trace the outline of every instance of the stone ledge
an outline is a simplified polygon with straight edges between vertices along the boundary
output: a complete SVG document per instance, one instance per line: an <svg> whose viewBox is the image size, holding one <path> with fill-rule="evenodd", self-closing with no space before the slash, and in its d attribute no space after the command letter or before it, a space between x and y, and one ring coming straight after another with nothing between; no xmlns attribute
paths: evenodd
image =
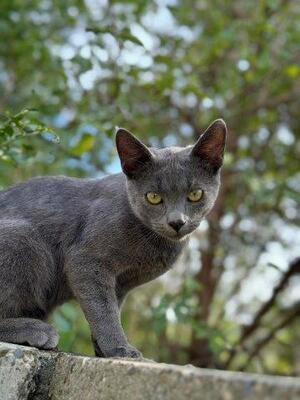
<svg viewBox="0 0 300 400"><path fill-rule="evenodd" d="M115 359L101 359L76 356L70 354L40 351L32 348L4 343L0 343L0 400L7 400L98 400L149 400L239 400L300 400L300 379L259 375L202 369L189 366L185 367L147 362Z"/></svg>

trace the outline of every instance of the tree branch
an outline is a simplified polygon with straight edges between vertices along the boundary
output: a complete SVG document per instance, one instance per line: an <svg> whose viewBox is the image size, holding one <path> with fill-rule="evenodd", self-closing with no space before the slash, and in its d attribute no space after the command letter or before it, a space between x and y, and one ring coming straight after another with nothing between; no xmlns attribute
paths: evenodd
<svg viewBox="0 0 300 400"><path fill-rule="evenodd" d="M256 331L260 325L261 320L266 313L270 310L275 303L278 296L283 290L286 286L290 278L295 275L300 273L300 258L298 258L291 262L287 271L283 275L278 284L274 287L273 292L270 298L267 302L263 304L256 314L251 324L244 327L242 333L238 342L235 347L232 351L228 359L225 364L225 368L228 368L237 353L237 349L248 339L248 337Z"/></svg>
<svg viewBox="0 0 300 400"><path fill-rule="evenodd" d="M300 305L298 302L293 308L289 314L278 324L263 338L259 341L258 341L253 349L250 353L246 361L242 366L238 368L240 371L244 371L247 367L254 357L258 356L261 351L274 337L277 333L285 327L289 325L295 318L300 316Z"/></svg>

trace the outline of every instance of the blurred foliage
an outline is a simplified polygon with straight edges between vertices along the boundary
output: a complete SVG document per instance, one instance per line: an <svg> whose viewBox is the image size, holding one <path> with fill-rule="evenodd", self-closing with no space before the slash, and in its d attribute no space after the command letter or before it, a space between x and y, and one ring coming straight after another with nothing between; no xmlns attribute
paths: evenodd
<svg viewBox="0 0 300 400"><path fill-rule="evenodd" d="M276 284L287 271L288 263L296 255L299 215L299 161L300 57L300 3L285 0L241 1L158 1L130 0L122 1L71 0L67 2L44 0L2 0L0 6L0 149L0 186L4 187L39 174L66 174L76 176L98 176L117 169L113 140L114 127L123 125L154 146L192 143L214 118L223 117L228 123L229 135L222 186L218 203L206 222L193 238L192 243L174 272L166 279L147 285L130 295L124 308L123 322L132 342L141 348L146 356L162 361L222 367L272 373L293 374L299 373L300 348L298 318L279 329L254 358L249 358L261 338L270 333L298 301L297 293L298 275L292 276L246 342L241 343L243 330L253 322L257 313L271 295ZM77 305L72 303L63 305L52 317L61 334L60 345L61 350L92 354L88 326Z"/></svg>
<svg viewBox="0 0 300 400"><path fill-rule="evenodd" d="M29 142L29 137L36 135L47 134L58 142L59 140L52 130L48 128L39 120L31 116L33 110L25 109L14 115L7 114L7 115L1 117L4 122L0 122L0 157L2 161L12 162L16 165L20 161L20 156L26 159L35 149Z"/></svg>

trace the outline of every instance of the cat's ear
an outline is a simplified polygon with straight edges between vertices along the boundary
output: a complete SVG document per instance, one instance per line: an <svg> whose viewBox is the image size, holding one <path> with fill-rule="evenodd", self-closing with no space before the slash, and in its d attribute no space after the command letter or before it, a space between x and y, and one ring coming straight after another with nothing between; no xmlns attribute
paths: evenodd
<svg viewBox="0 0 300 400"><path fill-rule="evenodd" d="M132 178L136 176L144 170L148 166L152 159L152 156L149 149L132 134L124 128L116 128L116 144L123 172L129 177Z"/></svg>
<svg viewBox="0 0 300 400"><path fill-rule="evenodd" d="M192 156L195 157L211 166L214 171L216 171L222 166L223 162L223 158L225 146L226 141L227 129L225 122L221 119L217 119L210 125L197 141L192 150Z"/></svg>

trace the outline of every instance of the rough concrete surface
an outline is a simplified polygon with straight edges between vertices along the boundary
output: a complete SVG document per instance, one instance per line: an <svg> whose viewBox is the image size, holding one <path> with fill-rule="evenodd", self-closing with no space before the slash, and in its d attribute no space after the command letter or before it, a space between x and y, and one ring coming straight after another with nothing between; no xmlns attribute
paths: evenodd
<svg viewBox="0 0 300 400"><path fill-rule="evenodd" d="M0 342L0 400L17 400L30 399L32 394L39 391L39 388L43 386L42 377L42 372L45 364L49 359L49 367L50 369L51 362L50 357L46 354L42 356L37 349L33 349L21 346L3 343Z"/></svg>
<svg viewBox="0 0 300 400"><path fill-rule="evenodd" d="M70 354L50 352L43 352L33 348L0 343L0 400L99 400L149 400L186 400L300 400L300 379L268 376L201 369L190 366L184 367L140 361L113 359L100 359L76 356Z"/></svg>

